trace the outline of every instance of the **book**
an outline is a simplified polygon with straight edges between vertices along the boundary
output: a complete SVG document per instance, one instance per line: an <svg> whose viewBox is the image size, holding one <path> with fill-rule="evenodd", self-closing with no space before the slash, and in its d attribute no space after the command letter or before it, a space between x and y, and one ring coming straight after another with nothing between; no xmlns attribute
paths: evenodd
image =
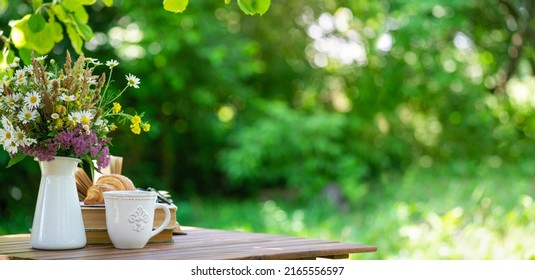
<svg viewBox="0 0 535 280"><path fill-rule="evenodd" d="M106 222L105 206L86 206L81 203L81 208L84 225L86 229L107 229ZM163 209L155 209L154 217L153 228L155 228L162 224L165 218L165 213ZM175 205L170 205L169 208L171 216L170 218L170 222L167 228L175 227L177 224L176 218L177 206Z"/></svg>
<svg viewBox="0 0 535 280"><path fill-rule="evenodd" d="M81 206L82 216L86 233L87 240L87 244L111 244L111 241L108 236L107 232L106 219L105 206L85 206L82 202ZM176 219L177 206L173 204L169 208L171 216L169 225L160 233L149 240L149 243L158 242L173 242L173 235L178 235L185 234L180 227L180 226ZM163 222L165 218L165 213L163 209L156 208L154 216L153 229L159 227Z"/></svg>
<svg viewBox="0 0 535 280"><path fill-rule="evenodd" d="M86 236L88 245L97 245L112 244L111 240L106 229L86 229ZM170 243L174 242L173 239L173 232L174 228L166 228L161 232L156 235L150 239L149 239L148 243Z"/></svg>
<svg viewBox="0 0 535 280"><path fill-rule="evenodd" d="M122 174L123 158L116 156L110 156L110 161L109 165L101 170L95 170L93 176L93 180L90 177L83 168L77 167L75 174L76 183L87 240L87 244L112 244L108 236L107 231L105 205L85 205L83 202L87 194L87 190L93 185L92 181L105 174ZM173 235L185 235L186 233L181 230L176 218L177 207L173 202L168 192L164 191L160 191L153 188L147 188L147 191L152 191L157 193L158 197L158 202L170 204L169 210L171 215L169 225L160 233L149 240L149 243L154 242L173 242ZM165 213L163 209L155 209L153 229L159 227L163 222L165 218Z"/></svg>

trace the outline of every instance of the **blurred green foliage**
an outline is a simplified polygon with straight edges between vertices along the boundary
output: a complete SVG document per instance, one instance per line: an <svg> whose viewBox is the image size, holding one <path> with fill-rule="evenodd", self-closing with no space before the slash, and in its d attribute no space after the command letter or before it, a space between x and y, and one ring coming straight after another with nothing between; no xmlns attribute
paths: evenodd
<svg viewBox="0 0 535 280"><path fill-rule="evenodd" d="M350 255L351 259L477 260L535 260L535 237L530 234L535 228L532 221L535 214L533 179L533 161L496 168L491 163L476 164L461 161L423 169L418 164L408 168L403 175L383 175L379 184L382 188L369 194L364 202L350 211L343 211L336 202L319 195L307 201L288 200L287 195L276 194L260 199L236 200L207 200L203 197L194 197L183 202L179 218L182 223L204 227L279 234L363 244L377 245L377 252Z"/></svg>
<svg viewBox="0 0 535 280"><path fill-rule="evenodd" d="M356 234L353 229L340 230L370 243L384 240L380 247L398 249L399 257L406 257L413 245L410 233L445 235L463 229L478 231L469 224L486 223L494 230L507 226L520 231L531 210L516 202L534 197L532 191L513 192L509 183L490 184L487 191L496 191L514 202L487 220L465 218L481 210L480 200L461 204L429 209L410 199L412 194L418 194L420 201L461 200L468 184L485 184L487 177L469 173L455 179L459 172L477 172L477 165L489 165L495 172L503 166L523 162L534 156L535 118L534 41L535 36L534 5L532 1L510 0L351 1L317 0L274 1L262 17L245 16L234 1L228 6L221 1L193 1L184 14L173 14L145 1L114 1L114 6L106 8L95 5L87 10L94 37L83 46L85 54L103 61L118 58L121 70L141 77L140 91L125 98L125 103L145 112L154 129L144 138L117 131L111 153L125 157L123 173L129 176L141 187L149 186L169 190L179 200L192 205L190 224L202 225L210 215L200 215L208 203L194 208L194 198L221 197L239 199L282 189L286 196L297 192L298 203L319 203L326 187L331 186L339 190L351 213L364 211L370 215L357 224L368 231ZM30 224L39 176L37 165L28 160L21 165L0 172L0 231L16 233ZM10 5L1 15L0 26L28 10L29 4ZM382 181L392 175L410 171L409 167L424 169L407 182ZM65 39L55 46L50 56L60 61L64 51L73 47ZM437 166L447 166L442 176L428 176L425 169ZM401 246L396 238L383 239L384 232L396 232L404 227ZM384 192L400 199L389 204L380 204ZM281 206L276 202L262 206L267 212ZM254 209L241 209L239 214L229 210L234 219ZM505 225L496 220L513 210ZM0 153L0 166L7 164L8 154ZM436 257L454 258L461 255L437 253ZM500 256L489 252L475 257L490 258ZM421 226L420 219L431 219L429 226ZM350 214L338 223L351 224ZM450 185L439 182L445 178L456 181ZM452 193L441 192L443 187L452 188ZM321 228L338 228L325 223ZM271 231L271 227L251 229ZM402 220L398 211L408 214ZM513 181L518 172L507 178ZM400 178L411 178L410 172Z"/></svg>

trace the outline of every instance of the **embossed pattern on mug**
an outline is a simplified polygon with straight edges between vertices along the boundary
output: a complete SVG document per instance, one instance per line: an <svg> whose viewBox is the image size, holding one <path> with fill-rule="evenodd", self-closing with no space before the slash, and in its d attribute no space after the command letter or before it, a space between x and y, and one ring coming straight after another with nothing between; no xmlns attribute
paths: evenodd
<svg viewBox="0 0 535 280"><path fill-rule="evenodd" d="M147 223L148 223L149 215L141 206L138 206L135 211L130 214L129 217L128 221L132 224L132 228L133 230L138 232L142 231Z"/></svg>

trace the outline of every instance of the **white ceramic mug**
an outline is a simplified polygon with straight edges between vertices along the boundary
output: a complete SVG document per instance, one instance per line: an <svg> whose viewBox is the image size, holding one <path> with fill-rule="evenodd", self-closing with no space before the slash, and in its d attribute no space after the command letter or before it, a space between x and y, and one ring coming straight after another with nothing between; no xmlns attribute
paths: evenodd
<svg viewBox="0 0 535 280"><path fill-rule="evenodd" d="M142 248L148 243L149 239L159 233L168 226L170 219L170 212L167 204L156 203L157 197L156 193L148 191L108 191L103 193L105 202L106 221L108 234L114 246L120 249L137 249ZM154 213L156 208L162 208L165 213L164 223L154 230L152 229L154 218Z"/></svg>

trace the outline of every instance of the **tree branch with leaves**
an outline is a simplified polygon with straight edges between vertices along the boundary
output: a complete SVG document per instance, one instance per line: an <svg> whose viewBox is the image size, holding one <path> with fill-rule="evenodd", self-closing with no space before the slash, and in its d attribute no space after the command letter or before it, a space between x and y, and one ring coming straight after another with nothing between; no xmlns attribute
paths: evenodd
<svg viewBox="0 0 535 280"><path fill-rule="evenodd" d="M103 5L110 8L113 4L113 0L53 0L49 1L37 0L30 0L34 11L24 15L21 19L9 21L11 29L9 37L2 35L4 46L0 55L0 71L15 59L15 53L11 48L12 44L18 51L18 56L27 64L30 60L30 54L33 50L38 55L48 54L54 48L55 44L63 41L65 32L71 44L76 53L81 55L83 44L93 38L93 31L89 24L89 16L85 7L96 5ZM247 15L263 15L269 8L271 0L236 0L240 9ZM176 13L180 13L186 10L189 0L163 0L162 5L165 10ZM232 0L224 0L225 4L230 4ZM4 27L0 27L1 33Z"/></svg>

